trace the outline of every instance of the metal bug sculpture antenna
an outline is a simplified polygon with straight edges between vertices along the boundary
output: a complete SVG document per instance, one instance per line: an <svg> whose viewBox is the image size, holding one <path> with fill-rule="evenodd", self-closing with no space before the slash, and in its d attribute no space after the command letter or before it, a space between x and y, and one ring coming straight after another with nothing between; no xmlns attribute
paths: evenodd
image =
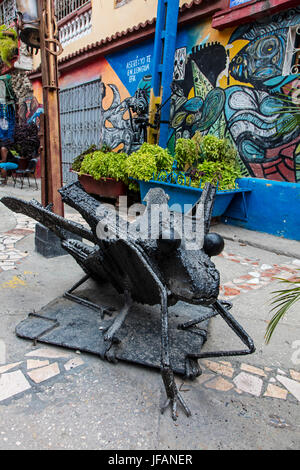
<svg viewBox="0 0 300 470"><path fill-rule="evenodd" d="M13 197L3 197L0 201L13 211L22 213L33 218L48 228L58 236L64 249L72 256L85 272L85 276L65 293L66 297L87 307L98 309L102 319L109 310L73 294L74 290L91 277L98 284L109 283L124 299L124 304L115 318L99 335L103 335L105 347L101 358L116 361L115 349L118 345L118 334L134 303L153 306L160 305L160 322L161 350L160 369L168 400L162 409L162 413L170 404L173 420L177 419L177 403L179 402L187 416L191 414L190 410L178 390L174 378L174 368L171 363L170 352L168 308L180 301L195 305L210 306L206 314L177 325L179 340L184 331L192 331L195 326L219 314L247 347L241 350L202 352L196 351L189 352L185 360L185 374L189 379L201 375L198 358L242 355L251 354L255 350L253 341L228 311L231 306L229 302L218 300L220 275L210 257L220 254L224 246L224 240L217 234L209 233L212 210L216 189L212 184L207 183L198 202L189 213L184 215L168 209L168 197L162 189L151 189L145 198L146 206L145 212L130 223L96 199L84 191L78 181L64 187L59 191L64 202L78 211L88 224L89 228L53 213L35 200L29 202ZM72 234L90 241L93 245L72 239ZM183 230L183 219L187 220ZM159 221L154 225L153 220Z"/></svg>

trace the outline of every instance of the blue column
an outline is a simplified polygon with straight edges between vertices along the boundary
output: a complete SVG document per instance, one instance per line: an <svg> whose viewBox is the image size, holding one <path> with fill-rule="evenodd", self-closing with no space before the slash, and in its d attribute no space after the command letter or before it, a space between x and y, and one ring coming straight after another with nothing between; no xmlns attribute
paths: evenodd
<svg viewBox="0 0 300 470"><path fill-rule="evenodd" d="M153 94L156 98L161 96L161 102L163 105L170 96L171 90L170 86L173 78L174 58L176 46L177 28L179 8L179 0L158 0L155 40L153 58L153 65L152 88ZM164 122L160 124L159 145L165 148L167 146L169 126L170 125ZM170 115L170 101L162 107L161 113L161 121L169 121Z"/></svg>

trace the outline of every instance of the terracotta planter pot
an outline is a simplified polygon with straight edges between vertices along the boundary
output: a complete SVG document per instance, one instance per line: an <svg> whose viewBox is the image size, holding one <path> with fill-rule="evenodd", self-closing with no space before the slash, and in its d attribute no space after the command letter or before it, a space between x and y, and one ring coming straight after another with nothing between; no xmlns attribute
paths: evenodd
<svg viewBox="0 0 300 470"><path fill-rule="evenodd" d="M103 197L108 198L112 198L116 199L120 196L126 195L128 190L127 186L121 181L117 181L112 178L103 178L99 180L96 180L89 175L85 174L81 175L78 174L78 179L81 184L87 193L94 194Z"/></svg>

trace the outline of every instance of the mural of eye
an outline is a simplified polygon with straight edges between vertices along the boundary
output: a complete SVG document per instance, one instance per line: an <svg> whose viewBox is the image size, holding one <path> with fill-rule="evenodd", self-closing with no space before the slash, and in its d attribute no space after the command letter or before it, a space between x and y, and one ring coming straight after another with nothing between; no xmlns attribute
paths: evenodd
<svg viewBox="0 0 300 470"><path fill-rule="evenodd" d="M176 115L173 120L171 124L172 127L175 128L179 127L183 122L187 114L186 112L181 112L177 114Z"/></svg>
<svg viewBox="0 0 300 470"><path fill-rule="evenodd" d="M191 115L188 115L186 119L186 123L189 125L192 125L195 120L195 116L193 114L189 114Z"/></svg>
<svg viewBox="0 0 300 470"><path fill-rule="evenodd" d="M272 37L266 38L258 40L258 42L256 48L256 53L258 57L265 58L278 52L280 46L280 42L279 39L274 36Z"/></svg>

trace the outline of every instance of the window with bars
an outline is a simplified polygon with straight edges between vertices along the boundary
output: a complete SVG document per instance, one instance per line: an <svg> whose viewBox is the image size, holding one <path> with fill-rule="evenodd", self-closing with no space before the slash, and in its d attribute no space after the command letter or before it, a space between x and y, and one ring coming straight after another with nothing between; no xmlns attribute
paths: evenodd
<svg viewBox="0 0 300 470"><path fill-rule="evenodd" d="M85 5L90 3L90 0L55 0L55 14L57 18L58 21L61 20L70 14L73 13Z"/></svg>
<svg viewBox="0 0 300 470"><path fill-rule="evenodd" d="M16 0L4 0L0 5L0 24L3 25L3 24L8 25L13 21L16 15Z"/></svg>
<svg viewBox="0 0 300 470"><path fill-rule="evenodd" d="M283 75L285 76L293 74L300 74L300 24L289 28L289 31L287 37L287 41L285 59L283 69Z"/></svg>

